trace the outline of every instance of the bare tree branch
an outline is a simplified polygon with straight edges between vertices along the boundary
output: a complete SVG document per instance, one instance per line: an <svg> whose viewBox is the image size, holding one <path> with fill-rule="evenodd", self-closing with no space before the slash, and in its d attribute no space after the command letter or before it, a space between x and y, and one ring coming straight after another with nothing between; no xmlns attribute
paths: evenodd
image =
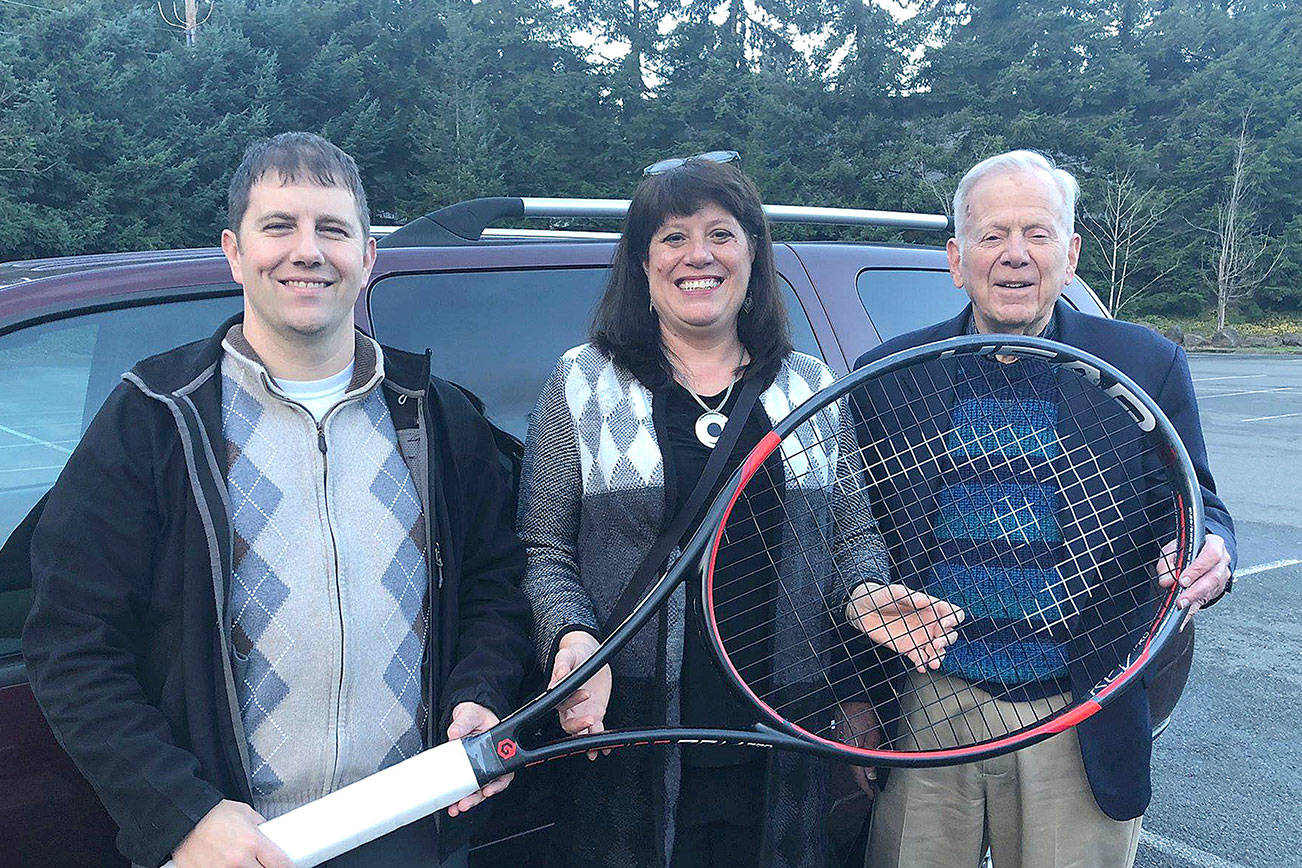
<svg viewBox="0 0 1302 868"><path fill-rule="evenodd" d="M1169 242L1169 232L1158 231L1168 226L1167 216L1176 203L1174 199L1165 199L1155 186L1139 188L1132 171L1119 175L1112 174L1105 177L1105 195L1102 210L1082 215L1081 226L1095 243L1105 263L1108 274L1108 307L1114 315L1141 296L1175 270L1176 266L1172 265L1156 273L1148 272L1142 282L1135 278L1137 270L1142 268L1151 248Z"/></svg>
<svg viewBox="0 0 1302 868"><path fill-rule="evenodd" d="M1280 244L1268 265L1262 266L1262 261L1274 243L1271 238L1255 229L1248 205L1251 184L1246 171L1247 158L1251 142L1248 135L1248 121L1252 111L1246 109L1241 116L1241 127L1236 146L1230 185L1225 198L1216 208L1217 222L1213 232L1216 239L1216 259L1215 263L1217 330L1225 329L1227 308L1232 302L1246 298L1268 278L1283 257L1284 249Z"/></svg>
<svg viewBox="0 0 1302 868"><path fill-rule="evenodd" d="M176 0L172 0L172 11L170 17L163 7L162 0L157 0L158 10L161 18L167 25L184 31L187 45L191 47L195 44L197 29L211 17L214 0L207 0L208 6L202 20L198 16L198 5L197 0L184 0L184 13L177 7Z"/></svg>

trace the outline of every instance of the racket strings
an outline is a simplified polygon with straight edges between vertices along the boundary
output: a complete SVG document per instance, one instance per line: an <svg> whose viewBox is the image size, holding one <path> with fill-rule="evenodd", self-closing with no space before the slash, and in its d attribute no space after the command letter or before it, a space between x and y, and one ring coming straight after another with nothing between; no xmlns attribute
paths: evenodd
<svg viewBox="0 0 1302 868"><path fill-rule="evenodd" d="M780 704L776 711L788 711L791 707L800 705L811 696L822 691L820 687L809 693L798 697L785 704ZM770 678L777 680L788 671L801 666L803 661L798 661L768 674ZM774 658L782 655L780 648L778 652L759 662L756 668L762 671L765 663L771 663ZM1121 667L1128 661L1128 657L1118 652L1113 655L1117 667ZM1083 634L1091 644L1093 653L1098 654L1104 650L1092 641L1092 633ZM839 606L836 610L830 609L824 610L823 614L827 615L829 620L839 615ZM835 627L829 627L820 634L815 634L814 638L819 638L835 632ZM826 685L835 689L842 687L846 678L839 681L833 681ZM852 678L862 681L862 674L855 669ZM760 680L753 675L748 679L743 671L743 680ZM818 714L834 706L830 705L818 709ZM867 682L857 685L866 690ZM1009 726L1003 721L1003 729L1008 730ZM806 632L805 636L806 640L812 637ZM768 640L766 636L759 644Z"/></svg>
<svg viewBox="0 0 1302 868"><path fill-rule="evenodd" d="M769 643L771 636L771 628L778 619L773 618L760 624L753 624L744 630L727 634L731 643L729 650L730 655L740 656L745 652ZM829 606L818 613L832 619L839 618L844 610L844 606ZM820 640L836 633L837 627L833 626L806 637ZM763 665L771 662L776 658L782 656L780 651L761 660L747 665ZM745 633L755 634L747 644L737 644ZM896 618L883 621L885 626L895 626L903 618ZM1040 632L1046 631L1046 627L1042 625L1035 629ZM780 668L772 673L776 675L785 674ZM1086 633L1082 636L1091 642L1090 634ZM1109 623L1115 619L1105 619L1099 623ZM1140 586L1136 584L1130 590L1139 590ZM766 603L755 608L768 608ZM719 619L721 624L728 619ZM1102 650L1095 646L1094 651ZM757 634L761 630L766 631Z"/></svg>
<svg viewBox="0 0 1302 868"><path fill-rule="evenodd" d="M1102 530L1107 530L1125 520L1121 518L1113 518L1112 521L1107 524L1101 524L1098 527ZM1160 488L1160 485L1152 485L1152 487L1146 489L1142 489L1142 491L1134 492L1134 495L1142 496L1155 491ZM725 534L725 545L732 543L738 539L737 536ZM738 580L743 580L747 579L763 570L760 570L738 576ZM1065 575L1060 582L1055 584L1064 584L1074 577L1071 575ZM716 582L716 588L727 588L730 582ZM756 556L746 556L743 560L734 562L734 566L737 563L744 562ZM755 593L763 589L763 587L759 587L745 593ZM720 622L727 622L729 618L720 618ZM1092 552L1092 549L1087 549L1084 553L1088 553ZM749 613L749 610L743 610L743 613ZM819 527L818 530L823 531L823 527ZM749 539L749 537L741 537L741 539ZM1060 567L1066 562L1056 565ZM835 531L833 531L833 536L835 536ZM1073 556L1073 561L1077 556ZM732 598L736 600L737 596ZM1118 510L1118 514L1120 514L1120 510ZM1110 539L1107 543L1111 543Z"/></svg>
<svg viewBox="0 0 1302 868"><path fill-rule="evenodd" d="M858 479L858 489L849 489L843 484L838 486L839 491L848 493L857 497L865 494L878 483L869 483L862 473L855 473L854 477ZM767 518L776 513L779 518L785 519L789 511L784 504L764 511L755 511L754 516ZM733 526L729 525L725 530L725 543L732 545L748 541L754 534L746 536L733 535ZM798 485L804 476L791 476L792 480L797 483L794 487L802 494L807 493L807 487ZM1100 468L1092 477L1078 477L1079 481L1092 481L1103 477L1104 471ZM1064 453L1070 455L1070 451L1089 450L1088 443ZM946 469L941 462L937 461L936 472L942 472ZM770 485L777 484L770 475L767 480ZM1116 487L1109 487L1105 493L1112 494ZM768 531L779 525L763 526ZM836 482L843 483L846 477L840 477ZM760 471L767 474L767 468L762 467ZM1153 486L1148 491L1156 490L1158 486ZM1092 456L1093 459L1097 465L1097 456Z"/></svg>
<svg viewBox="0 0 1302 868"><path fill-rule="evenodd" d="M866 651L880 653L865 636L854 635L843 610L854 589L865 581L890 581L889 576L865 577L862 564L873 562L848 551L846 541L875 535L874 529L846 514L845 505L866 504L868 497L889 487L897 498L935 498L927 478L1010 472L1056 488L1061 500L1065 490L1088 491L1095 502L1067 504L1077 509L1057 509L1059 535L1098 536L1099 540L1087 546L1056 544L1063 555L1047 573L1058 577L1044 588L1048 598L1034 597L1035 633L1053 633L1108 601L1088 601L1094 590L1082 574L1106 575L1121 553L1128 556L1154 544L1126 513L1131 503L1146 508L1170 491L1161 481L1141 488L1133 479L1112 485L1123 455L1143 443L1143 435L1111 445L1107 455L1090 448L1091 433L1108 431L1108 420L1096 411L1094 420L1077 420L1075 431L1085 442L1069 447L1055 431L1032 428L1019 433L1012 422L956 435L946 414L917 415L923 400L890 405L892 416L909 415L909 428L936 430L930 437L906 438L902 449L894 449L890 437L846 449L843 434L818 438L814 424L803 425L782 444L782 480L775 479L765 464L746 488L765 483L783 492L776 506L747 513L745 525L727 524L717 560L726 562L728 551L781 528L784 541L780 554L765 545L716 573L718 627L729 658L751 656L747 667L772 684L762 697L777 701L776 711L811 720L836 710L844 719L846 697L866 697L881 685L881 675L851 664L839 678L820 661L833 655L852 662ZM1030 503L1008 499L1003 512L994 511L1000 537L1024 540L1044 537L1047 531ZM1129 592L1132 610L1154 596L1145 561L1133 557L1140 577L1120 593L1109 576L1111 596ZM824 578L824 589L812 596L784 585L782 576L793 571ZM1003 718L1010 704L996 702L986 730L1004 732L1036 723ZM921 531L911 516L905 526L888 525L882 529L893 550ZM823 472L814 458L838 455L834 477L809 486L809 475ZM944 715L930 716L945 699L918 703L914 712L934 727L943 727ZM1086 641L1095 657L1119 642L1105 641L1092 631L1074 639ZM1106 616L1099 613L1092 629L1126 624L1128 611ZM927 575L914 570L897 579L910 587L927 587ZM926 563L943 556L943 544L922 549ZM788 546L795 523L804 535L799 546ZM1054 456L1038 463L1027 461L1028 450ZM1018 553L1014 567L1042 566ZM808 687L804 692L789 690L790 675ZM1113 649L1117 666L1125 662L1128 649ZM859 419L872 418L850 394ZM915 737L903 713L887 722L900 723ZM780 645L777 635L785 622L791 635ZM1072 478L1065 479L1054 461L1072 468ZM1083 515L1108 515L1083 527ZM770 608L769 617L755 623L754 612ZM811 699L830 692L830 699L810 707ZM754 650L772 644L770 653L755 657ZM748 625L738 633L727 630L734 622ZM987 558L966 566L993 567ZM983 662L994 663L995 652L988 649ZM819 734L827 736L831 722L819 726ZM905 620L902 615L886 623L893 626ZM951 731L957 743L972 743ZM923 380L910 371L915 388ZM931 370L925 381L936 390ZM943 388L953 388L953 380L945 377ZM1132 637L1118 630L1123 644ZM983 448L998 443L997 452Z"/></svg>
<svg viewBox="0 0 1302 868"><path fill-rule="evenodd" d="M807 703L812 697L824 693L821 686L785 702L773 703L775 710L791 718L790 710L804 707L800 717L819 717L843 704L843 700L837 697L812 711L807 708ZM860 671L856 670L853 676L854 683L849 686L863 688L867 686ZM849 679L844 678L830 682L827 686L838 692ZM1010 725L1001 715L1000 726L1002 731L1007 732L1019 728ZM1027 727L1039 721L1018 720L1020 728ZM888 724L900 719L895 718L884 721ZM871 690L865 690L863 695L871 695ZM994 708L1000 708L997 703ZM770 698L774 695L770 691Z"/></svg>
<svg viewBox="0 0 1302 868"><path fill-rule="evenodd" d="M863 495L870 489L889 481L888 479L879 479L868 482L876 468L868 464L868 475L857 472L852 475L858 480L856 489L847 489L844 483L846 477L839 477L836 481L838 490L847 492L857 497ZM962 470L962 465L954 465L949 456L943 454L930 463L935 464L935 472L942 473L949 469L945 466L947 462L952 466ZM807 487L798 485L810 472L800 474L788 473L797 484L795 487L802 493L807 491ZM1092 477L1078 477L1077 482L1087 482L1103 477L1104 472L1101 467ZM1087 443L1070 450L1064 450L1064 455L1070 459L1075 451L1090 449ZM1140 442L1141 438L1136 438L1123 444L1127 446ZM1108 486L1106 493L1112 494L1116 487ZM779 505L778 509L785 513L787 507ZM1097 456L1091 456L1096 466L1097 466ZM774 481L770 476L768 482L774 485ZM763 472L767 473L767 468L762 468ZM884 461L879 466L884 466Z"/></svg>
<svg viewBox="0 0 1302 868"><path fill-rule="evenodd" d="M731 563L734 567L756 557L762 557L766 559L759 569L723 580L715 582L716 593L729 589L731 585L744 583L755 576L767 573L772 565L770 552L766 550L753 554L749 554ZM759 531L744 535L734 534L733 526L729 525L724 534L724 543L721 552L727 551L729 547L759 537ZM1127 536L1132 535L1126 525L1123 509L1117 508L1115 512L1117 516L1105 524L1097 525L1095 529L1108 530L1119 525L1124 528ZM1165 483L1161 483L1133 492L1134 496L1141 497L1166 489ZM1093 548L1083 550L1078 554L1072 554L1070 560L1075 561L1083 554L1091 554L1099 547L1111 547L1112 540L1108 539ZM753 586L741 594L730 597L734 602L742 596L762 593L768 585ZM721 625L738 616L751 613L749 608L726 616L721 616L717 619ZM1073 574L1066 574L1050 588L1065 585L1072 580ZM823 543L831 547L831 539L838 535L834 531L824 537ZM770 509L766 515L783 512L781 508ZM926 550L933 555L939 552L939 546ZM1068 562L1064 562L1054 565L1060 569ZM824 527L815 526L821 533ZM756 605L763 606L766 602L762 601ZM847 600L850 595L847 587Z"/></svg>
<svg viewBox="0 0 1302 868"><path fill-rule="evenodd" d="M902 698L910 700L911 708L905 709L902 701L900 713L881 722L882 727L904 726L908 737L902 740L905 745L939 748L948 745L969 745L1023 732L1078 703L1069 699L1067 693L1058 693L1026 704L998 701L973 685L955 678L933 679L921 680L921 687L914 687ZM979 734L974 730L969 715L974 713L979 717L984 731ZM937 731L949 730L950 740L936 738ZM926 725L916 726L913 719L920 714ZM951 691L947 695L939 689L940 683L949 686ZM955 714L951 709L955 706L964 713ZM966 734L960 734L959 727L966 728Z"/></svg>
<svg viewBox="0 0 1302 868"><path fill-rule="evenodd" d="M1090 457L1097 470L1093 477L1078 477L1078 482L1086 482L1102 477L1104 471L1099 466L1097 456L1091 453ZM952 457L948 455L943 453L935 457L931 463L935 464L937 472L942 472L946 469L943 464ZM871 485L863 478L862 474L856 473L855 476L859 478L859 488L853 491L854 495L862 495ZM1139 437L1122 444L1127 447L1141 441ZM840 490L845 490L844 479L840 478L836 481L841 484L836 487ZM1111 494L1115 491L1115 487L1109 486L1105 489L1105 493ZM1070 458L1074 450L1063 450L1064 456ZM1090 450L1087 442L1076 449L1078 450ZM798 483L806 473L801 475L795 475L795 479ZM875 468L868 464L870 477ZM802 493L806 491L806 487L798 486ZM991 429L993 433L998 434L1000 429ZM1011 466L1011 461L1005 462L1005 466ZM1010 430L1010 426L1004 426ZM940 437L945 436L942 432ZM773 484L770 477L770 484ZM872 485L878 484L875 481ZM1055 470L1054 475L1057 475Z"/></svg>
<svg viewBox="0 0 1302 868"><path fill-rule="evenodd" d="M759 601L749 608L738 611L734 608L726 615L717 615L718 624L722 627L768 605L767 594L776 580L771 579L760 586L751 584L749 588L741 593L728 598L734 604L745 596L755 596ZM755 623L739 631L729 631L728 635L736 642L747 633L751 633L773 625L773 620ZM1068 616L1061 616L1052 620L1044 618L1042 609L1039 613L1044 622L1037 630L1042 631L1050 630L1065 623ZM1064 587L1077 577L1070 574L1064 574L1059 581L1047 586L1047 590ZM1079 596L1086 595L1092 590L1086 587L1080 591L1070 592L1066 602L1075 603ZM738 579L718 585L720 597L729 597L725 592L732 583L742 581ZM1150 584L1145 575L1142 580L1134 583L1133 589L1139 589ZM734 645L734 651L748 651L755 642L750 644ZM825 613L832 614L844 608L841 605L827 607ZM749 573L747 577L762 575L771 571L767 568ZM766 641L767 633L762 633L754 641L758 642ZM1074 613L1080 615L1084 611L1077 606ZM1057 605L1061 611L1063 600L1057 600ZM1114 520L1113 525L1124 520L1120 518ZM1108 541L1100 545L1109 546ZM888 620L887 625L894 623ZM1073 554L1073 559L1079 556ZM1058 564L1060 570L1063 564Z"/></svg>
<svg viewBox="0 0 1302 868"><path fill-rule="evenodd" d="M821 693L823 684L819 687L804 694L773 705L776 711L784 712L801 705L812 697ZM864 675L856 669L854 675L831 681L827 685L835 690L845 686L851 679L862 681ZM1117 654L1116 659L1116 667L1124 667L1129 658ZM832 708L837 703L833 702L818 708L819 712ZM1104 650L1093 644L1094 653L1100 653ZM860 685L865 688L865 694L869 694L867 681ZM784 673L780 671L773 673L771 677L776 678Z"/></svg>

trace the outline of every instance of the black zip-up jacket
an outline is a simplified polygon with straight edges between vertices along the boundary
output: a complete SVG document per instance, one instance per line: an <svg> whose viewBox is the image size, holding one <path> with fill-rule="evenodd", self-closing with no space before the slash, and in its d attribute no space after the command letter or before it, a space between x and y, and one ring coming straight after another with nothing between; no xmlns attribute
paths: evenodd
<svg viewBox="0 0 1302 868"><path fill-rule="evenodd" d="M32 541L34 602L22 638L32 688L58 740L84 774L117 824L119 850L139 865L160 865L205 814L223 798L250 802L246 754L230 661L228 614L224 611L232 565L232 531L228 516L220 401L222 338L237 316L211 338L144 360L128 373L95 417L50 494ZM452 707L472 700L502 715L513 708L525 664L532 652L528 605L518 587L525 559L514 529L514 499L489 423L456 386L430 376L428 357L386 349L383 389L403 455L422 494L429 531L430 625L424 664L425 695L430 709L426 745L442 742Z"/></svg>

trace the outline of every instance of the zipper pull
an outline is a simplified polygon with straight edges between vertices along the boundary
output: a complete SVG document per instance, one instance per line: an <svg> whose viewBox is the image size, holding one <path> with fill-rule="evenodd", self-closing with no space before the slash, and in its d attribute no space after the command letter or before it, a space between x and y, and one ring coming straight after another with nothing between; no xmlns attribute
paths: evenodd
<svg viewBox="0 0 1302 868"><path fill-rule="evenodd" d="M327 453L327 445L323 426L317 422L318 444L319 450L323 455Z"/></svg>
<svg viewBox="0 0 1302 868"><path fill-rule="evenodd" d="M433 542L433 553L436 570L436 589L441 590L444 582L443 567L443 559L442 561L440 546L438 542Z"/></svg>

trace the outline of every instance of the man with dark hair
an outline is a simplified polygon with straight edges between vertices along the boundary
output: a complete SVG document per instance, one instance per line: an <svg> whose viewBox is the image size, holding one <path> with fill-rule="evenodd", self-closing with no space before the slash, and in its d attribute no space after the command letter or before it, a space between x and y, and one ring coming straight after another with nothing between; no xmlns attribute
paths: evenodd
<svg viewBox="0 0 1302 868"><path fill-rule="evenodd" d="M119 825L118 847L137 864L288 866L284 855L256 825L404 759L440 740L485 730L512 706L530 648L528 607L517 586L525 561L513 527L513 499L488 423L457 388L429 375L427 358L384 348L353 326L353 307L376 259L364 193L354 160L317 135L288 132L250 147L232 181L222 248L244 293L244 314L222 325L212 338L144 360L128 373L93 421L51 494L33 541L34 603L23 638L33 689L56 734ZM433 821L422 821L339 858L334 865L429 865L439 861ZM460 802L452 814L507 786L504 778Z"/></svg>
<svg viewBox="0 0 1302 868"><path fill-rule="evenodd" d="M1059 298L1075 271L1081 240L1072 227L1078 187L1074 178L1034 151L1014 151L979 162L961 180L954 199L955 235L946 245L953 282L968 294L971 304L956 318L890 340L857 360L857 367L904 349L968 333L1037 335L1085 350L1127 373L1162 407L1188 451L1202 487L1208 533L1202 550L1179 576L1164 557L1156 558L1155 571L1161 587L1181 586L1176 603L1192 615L1227 592L1235 558L1234 522L1217 494L1207 460L1189 368L1183 350L1141 326L1078 313ZM869 868L921 865L977 866L987 845L996 865L1044 868L1065 864L1117 868L1134 864L1143 812L1150 801L1151 724L1146 687L1141 678L1093 717L1038 744L992 759L943 768L893 770L877 802L867 862ZM974 610L961 642L982 646L981 656L950 653L938 671L907 675L915 689L904 695L900 739L909 740L909 716L921 714L938 733L946 722L958 732L1016 728L1015 721L1043 716L1042 703L1061 706L1061 680L1083 694L1093 684L1083 666L1069 666L1066 679L1043 663L1052 658L1041 643L1015 642L989 628L1005 611ZM945 524L933 504L975 490L994 500L1020 484L1005 456L998 471L983 475L964 469L938 482L937 496L904 502L887 492L879 499L902 532L886 531L894 564L910 563L902 538L945 532L950 544L927 553L928 563L910 568L957 576L956 585L998 580L1016 586L1013 555L963 521ZM1031 424L1057 436L1058 385L1028 370L1019 381L1017 402L958 378L953 389L953 418L977 412L996 429ZM1058 534L1058 513L1047 507L1029 520ZM919 695L955 697L922 705ZM997 659L998 678L981 681ZM926 686L944 684L929 695ZM985 560L974 566L977 550Z"/></svg>

